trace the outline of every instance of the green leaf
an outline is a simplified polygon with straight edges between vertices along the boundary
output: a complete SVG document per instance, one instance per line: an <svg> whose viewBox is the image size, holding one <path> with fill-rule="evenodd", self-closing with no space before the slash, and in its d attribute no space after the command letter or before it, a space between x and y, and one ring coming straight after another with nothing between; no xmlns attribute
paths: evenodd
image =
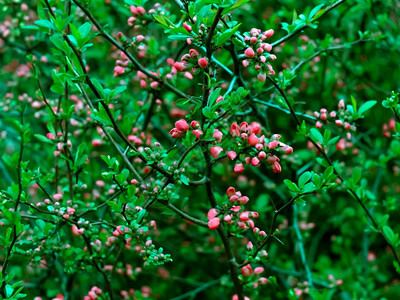
<svg viewBox="0 0 400 300"><path fill-rule="evenodd" d="M81 38L84 38L88 36L90 32L92 27L91 23L87 22L83 24L78 28L78 30L80 33L81 34Z"/></svg>
<svg viewBox="0 0 400 300"><path fill-rule="evenodd" d="M54 24L47 20L38 20L34 22L34 23L40 27L49 28L47 29L56 30L58 29L54 26Z"/></svg>
<svg viewBox="0 0 400 300"><path fill-rule="evenodd" d="M312 173L308 171L306 172L305 172L300 176L298 180L298 184L300 188L304 186L311 178L312 177Z"/></svg>
<svg viewBox="0 0 400 300"><path fill-rule="evenodd" d="M46 143L51 144L53 145L54 143L53 141L42 135L38 134L34 134L34 138L35 137L39 140Z"/></svg>
<svg viewBox="0 0 400 300"><path fill-rule="evenodd" d="M288 179L286 179L285 178L284 183L288 188L291 191L296 193L299 192L299 189L297 185L293 182Z"/></svg>
<svg viewBox="0 0 400 300"><path fill-rule="evenodd" d="M189 185L189 181L187 177L185 175L181 174L180 176L180 180L181 180L183 184L188 186Z"/></svg>
<svg viewBox="0 0 400 300"><path fill-rule="evenodd" d="M313 17L314 17L317 12L325 5L323 4L321 4L317 6L312 9L308 17L310 21Z"/></svg>
<svg viewBox="0 0 400 300"><path fill-rule="evenodd" d="M388 226L386 226L386 225L382 227L382 232L384 236L388 242L389 244L393 245L395 237L393 230Z"/></svg>
<svg viewBox="0 0 400 300"><path fill-rule="evenodd" d="M14 290L8 283L5 287L6 296L7 298L11 298L12 295Z"/></svg>
<svg viewBox="0 0 400 300"><path fill-rule="evenodd" d="M250 1L251 0L240 0L236 2L236 3L229 7L226 7L223 11L223 15L239 7L244 5Z"/></svg>
<svg viewBox="0 0 400 300"><path fill-rule="evenodd" d="M353 184L355 185L360 181L361 177L361 168L357 167L356 166L353 170L352 176Z"/></svg>
<svg viewBox="0 0 400 300"><path fill-rule="evenodd" d="M324 139L321 133L315 128L311 128L310 130L310 134L312 138L322 144L324 143Z"/></svg>
<svg viewBox="0 0 400 300"><path fill-rule="evenodd" d="M232 28L225 31L219 36L217 38L215 44L216 46L220 46L222 45L234 35L237 31L241 24L240 23L238 24Z"/></svg>
<svg viewBox="0 0 400 300"><path fill-rule="evenodd" d="M362 116L363 114L374 106L376 105L377 101L373 100L369 100L371 101L368 101L361 105L358 111L358 114Z"/></svg>

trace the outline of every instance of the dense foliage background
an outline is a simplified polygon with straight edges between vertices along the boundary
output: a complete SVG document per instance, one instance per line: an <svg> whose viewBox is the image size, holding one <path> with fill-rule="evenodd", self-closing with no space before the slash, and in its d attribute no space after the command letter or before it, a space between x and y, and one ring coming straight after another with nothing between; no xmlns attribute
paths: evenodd
<svg viewBox="0 0 400 300"><path fill-rule="evenodd" d="M400 72L400 1L341 0L337 1L225 1L70 0L0 0L0 147L2 156L0 162L0 299L245 299L397 299L400 294L399 276L400 184L400 106L398 97Z"/></svg>

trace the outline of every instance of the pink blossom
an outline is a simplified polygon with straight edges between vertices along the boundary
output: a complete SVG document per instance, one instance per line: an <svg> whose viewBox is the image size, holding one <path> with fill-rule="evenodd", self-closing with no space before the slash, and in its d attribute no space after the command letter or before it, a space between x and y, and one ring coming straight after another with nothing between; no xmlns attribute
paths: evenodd
<svg viewBox="0 0 400 300"><path fill-rule="evenodd" d="M200 135L204 135L203 134L202 130L198 129L192 131L193 133L196 137L196 139L200 139Z"/></svg>
<svg viewBox="0 0 400 300"><path fill-rule="evenodd" d="M228 158L232 160L234 160L235 159L237 155L235 151L229 151L227 154Z"/></svg>
<svg viewBox="0 0 400 300"><path fill-rule="evenodd" d="M229 187L226 192L227 196L230 197L234 195L235 195L235 188L233 187Z"/></svg>
<svg viewBox="0 0 400 300"><path fill-rule="evenodd" d="M282 169L280 164L277 162L271 165L271 166L274 173L281 173Z"/></svg>
<svg viewBox="0 0 400 300"><path fill-rule="evenodd" d="M265 33L264 31L264 35L268 38L270 37L274 34L274 30L272 29L267 30Z"/></svg>
<svg viewBox="0 0 400 300"><path fill-rule="evenodd" d="M215 146L211 148L210 151L211 155L215 158L218 158L219 154L223 151L223 148L219 146Z"/></svg>
<svg viewBox="0 0 400 300"><path fill-rule="evenodd" d="M251 48L247 48L245 51L245 56L249 58L253 58L255 55L255 53L253 49Z"/></svg>
<svg viewBox="0 0 400 300"><path fill-rule="evenodd" d="M242 173L244 171L244 167L242 163L239 163L235 165L234 170L235 173Z"/></svg>
<svg viewBox="0 0 400 300"><path fill-rule="evenodd" d="M186 23L188 22L184 22L183 25L184 28L189 32L191 32L192 31L192 27L191 26Z"/></svg>
<svg viewBox="0 0 400 300"><path fill-rule="evenodd" d="M243 196L239 198L238 199L239 204L244 205L249 201L249 198L247 196Z"/></svg>
<svg viewBox="0 0 400 300"><path fill-rule="evenodd" d="M231 124L230 130L230 134L233 136L239 136L240 133L238 124L236 123L238 122L235 122Z"/></svg>
<svg viewBox="0 0 400 300"><path fill-rule="evenodd" d="M253 133L254 134L251 134L247 141L250 146L254 146L255 145L259 142L259 138Z"/></svg>
<svg viewBox="0 0 400 300"><path fill-rule="evenodd" d="M181 131L176 128L174 128L169 132L171 136L171 137L175 139L176 138L178 138L184 135L184 132Z"/></svg>
<svg viewBox="0 0 400 300"><path fill-rule="evenodd" d="M241 268L241 274L245 277L246 277L250 276L253 272L252 267L248 264Z"/></svg>
<svg viewBox="0 0 400 300"><path fill-rule="evenodd" d="M213 230L218 228L220 224L220 219L218 218L213 218L208 221L208 225L209 229Z"/></svg>
<svg viewBox="0 0 400 300"><path fill-rule="evenodd" d="M215 139L218 143L221 142L223 135L223 133L217 129L216 128L213 134L213 138L215 138Z"/></svg>
<svg viewBox="0 0 400 300"><path fill-rule="evenodd" d="M189 130L189 126L187 122L183 119L182 119L180 120L179 120L175 122L175 126L178 130L183 131L185 131Z"/></svg>
<svg viewBox="0 0 400 300"><path fill-rule="evenodd" d="M203 68L203 69L207 67L208 63L208 60L207 59L203 57L204 58L200 58L198 61L198 65L202 68Z"/></svg>

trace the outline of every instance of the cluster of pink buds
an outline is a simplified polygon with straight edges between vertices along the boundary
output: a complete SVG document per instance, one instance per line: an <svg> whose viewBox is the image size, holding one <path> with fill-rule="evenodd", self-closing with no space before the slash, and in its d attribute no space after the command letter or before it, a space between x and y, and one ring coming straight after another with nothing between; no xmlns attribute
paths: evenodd
<svg viewBox="0 0 400 300"><path fill-rule="evenodd" d="M352 149L351 153L355 155L359 153L359 149L357 148L353 148L354 147L354 144L351 142L346 140L346 139L343 138L339 140L336 145L336 149L339 151L344 151L346 149L352 148L354 149Z"/></svg>
<svg viewBox="0 0 400 300"><path fill-rule="evenodd" d="M196 139L200 139L200 135L204 135L201 129L200 128L200 124L195 120L194 120L190 123L190 127L189 125L184 119L182 119L175 122L175 126L172 130L171 128L170 134L172 138L178 138L183 137L190 128L191 127L193 129L192 132L196 137Z"/></svg>
<svg viewBox="0 0 400 300"><path fill-rule="evenodd" d="M264 277L260 277L260 275L264 272L264 268L262 267L257 267L253 269L249 263L241 268L241 274L248 285L249 282L253 288L257 288L260 285L264 285L268 283L268 279Z"/></svg>
<svg viewBox="0 0 400 300"><path fill-rule="evenodd" d="M391 118L388 123L383 124L382 128L383 134L383 136L387 138L391 137L392 133L396 133L395 124L396 123L394 118Z"/></svg>
<svg viewBox="0 0 400 300"><path fill-rule="evenodd" d="M248 47L244 52L246 58L242 62L243 67L248 68L251 64L258 72L257 79L261 82L265 81L267 75L275 75L275 72L268 60L272 61L276 59L275 55L270 53L272 49L272 45L265 42L266 39L271 37L275 32L271 29L264 32L263 33L260 29L252 28L249 33L245 34L244 40Z"/></svg>
<svg viewBox="0 0 400 300"><path fill-rule="evenodd" d="M282 169L280 163L280 159L274 154L281 153L288 155L293 154L293 148L280 141L281 137L279 134L274 134L269 140L263 135L261 135L261 127L259 123L253 121L250 125L246 122L243 122L239 125L235 122L231 124L230 133L233 137L237 139L237 144L238 150L236 151L232 150L227 153L227 157L231 160L237 160L236 164L234 168L234 173L242 173L245 169L244 164L248 165L259 166L263 160L270 165L274 173L280 173ZM216 158L217 158L224 149L220 146L213 146L210 150L211 155ZM219 131L215 131L213 136L217 143L221 141L222 135ZM241 161L237 151L242 152L249 152L249 146L251 149L249 154L243 154L244 158L243 157L244 165Z"/></svg>
<svg viewBox="0 0 400 300"><path fill-rule="evenodd" d="M93 300L98 299L101 294L102 294L102 290L99 288L95 286L93 287L92 287L87 296L84 296L83 300Z"/></svg>
<svg viewBox="0 0 400 300"><path fill-rule="evenodd" d="M120 291L120 292L122 299L126 300L133 299L137 299L133 296L135 295L135 290L133 289L129 289L129 291L123 290Z"/></svg>
<svg viewBox="0 0 400 300"><path fill-rule="evenodd" d="M113 76L116 77L117 77L125 73L125 68L127 68L128 67L130 63L125 53L121 52L120 55L120 59L116 61L116 65L114 69L114 73Z"/></svg>
<svg viewBox="0 0 400 300"><path fill-rule="evenodd" d="M315 125L318 128L322 128L323 124L327 124L330 122L334 122L338 127L342 128L347 131L347 138L350 139L351 135L350 131L356 131L356 126L351 124L352 120L352 115L346 108L345 103L343 99L341 99L338 104L338 112L334 111L329 112L324 108L320 109L320 112L314 111L314 115L318 120Z"/></svg>
<svg viewBox="0 0 400 300"><path fill-rule="evenodd" d="M222 220L230 228L231 233L235 232L239 233L248 229L255 227L253 219L258 218L259 214L256 212L249 211L245 211L244 205L249 201L249 197L241 195L240 191L235 192L235 188L229 187L226 192L228 199L223 202L220 208L213 208L209 210L207 216L209 221L208 222L209 229L213 230L218 228Z"/></svg>
<svg viewBox="0 0 400 300"><path fill-rule="evenodd" d="M190 80L193 79L193 75L198 74L202 68L203 69L207 68L209 62L206 57L201 57L199 53L196 49L190 49L188 53L184 54L179 61L175 62L171 59L166 62L172 66L174 72L184 72L184 77Z"/></svg>
<svg viewBox="0 0 400 300"><path fill-rule="evenodd" d="M113 236L118 237L125 235L129 230L127 227L124 227L120 225L118 226L117 226L115 230L113 232Z"/></svg>
<svg viewBox="0 0 400 300"><path fill-rule="evenodd" d="M158 10L159 12L161 9L161 5L158 3L156 3L153 8L147 11L142 7L138 6L134 6L134 5L130 6L130 11L132 15L132 16L128 18L127 22L129 26L135 28L133 29L138 29L141 27L139 26L144 26L148 23L148 19L146 15L147 14L156 14Z"/></svg>
<svg viewBox="0 0 400 300"><path fill-rule="evenodd" d="M138 79L140 83L140 87L143 89L147 89L149 87L154 90L158 89L160 85L159 81L154 80L153 78L149 78L147 75L140 71L137 71L137 79ZM156 77L159 77L159 74L155 72L150 71L150 73Z"/></svg>
<svg viewBox="0 0 400 300"><path fill-rule="evenodd" d="M53 133L48 133L46 134L46 138L56 143L56 149L53 153L55 157L59 157L63 152L64 154L65 149L72 149L72 144L71 140L67 140L67 142L65 145L64 140L63 133L61 132L59 132L55 134Z"/></svg>

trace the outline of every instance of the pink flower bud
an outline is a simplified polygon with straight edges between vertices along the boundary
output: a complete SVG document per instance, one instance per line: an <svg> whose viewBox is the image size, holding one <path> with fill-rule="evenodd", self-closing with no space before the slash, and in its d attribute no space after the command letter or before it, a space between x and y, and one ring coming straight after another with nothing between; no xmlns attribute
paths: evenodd
<svg viewBox="0 0 400 300"><path fill-rule="evenodd" d="M267 144L267 148L271 150L273 150L277 148L278 142L277 140L273 140L273 141Z"/></svg>
<svg viewBox="0 0 400 300"><path fill-rule="evenodd" d="M224 221L228 223L230 223L232 219L232 215L225 215L224 217Z"/></svg>
<svg viewBox="0 0 400 300"><path fill-rule="evenodd" d="M268 279L264 277L260 277L262 278L259 278L258 282L260 283L258 284L264 285L268 283Z"/></svg>
<svg viewBox="0 0 400 300"><path fill-rule="evenodd" d="M171 136L171 137L175 139L176 138L178 138L184 135L184 132L181 131L176 128L174 128L169 132Z"/></svg>
<svg viewBox="0 0 400 300"><path fill-rule="evenodd" d="M239 136L240 133L238 124L236 123L238 122L235 122L231 124L230 130L230 134L233 136Z"/></svg>
<svg viewBox="0 0 400 300"><path fill-rule="evenodd" d="M182 119L180 120L179 120L175 122L175 126L178 130L183 131L185 131L189 130L189 126L187 122L183 119Z"/></svg>
<svg viewBox="0 0 400 300"><path fill-rule="evenodd" d="M202 68L203 68L203 69L207 67L208 63L208 60L207 59L203 57L204 58L200 58L198 61L198 65Z"/></svg>
<svg viewBox="0 0 400 300"><path fill-rule="evenodd" d="M338 106L339 110L343 110L345 107L345 103L343 99L341 99L338 104Z"/></svg>
<svg viewBox="0 0 400 300"><path fill-rule="evenodd" d="M246 249L249 251L253 250L253 245L251 241L249 241L246 246Z"/></svg>
<svg viewBox="0 0 400 300"><path fill-rule="evenodd" d="M136 41L140 43L145 40L145 37L143 35L139 35L136 37Z"/></svg>
<svg viewBox="0 0 400 300"><path fill-rule="evenodd" d="M257 157L253 157L251 160L251 164L254 166L258 166L260 163L259 159Z"/></svg>
<svg viewBox="0 0 400 300"><path fill-rule="evenodd" d="M337 144L336 147L337 150L340 151L344 150L346 146L345 145L345 139L340 139Z"/></svg>
<svg viewBox="0 0 400 300"><path fill-rule="evenodd" d="M185 65L181 62L175 62L173 66L178 72L182 72L185 68Z"/></svg>
<svg viewBox="0 0 400 300"><path fill-rule="evenodd" d="M264 73L259 73L257 76L257 80L261 82L265 82L266 78L266 74Z"/></svg>
<svg viewBox="0 0 400 300"><path fill-rule="evenodd" d="M151 81L150 87L153 89L157 89L159 86L159 82L155 81L153 81L152 83Z"/></svg>
<svg viewBox="0 0 400 300"><path fill-rule="evenodd" d="M199 52L195 49L190 49L189 51L189 55L193 58L197 58L199 56Z"/></svg>
<svg viewBox="0 0 400 300"><path fill-rule="evenodd" d="M138 13L138 12L135 6L131 5L133 6L130 6L130 11L132 15L137 15Z"/></svg>
<svg viewBox="0 0 400 300"><path fill-rule="evenodd" d="M238 199L239 204L244 205L249 201L249 198L247 196L243 196L239 198Z"/></svg>
<svg viewBox="0 0 400 300"><path fill-rule="evenodd" d="M277 162L275 163L271 166L274 173L281 173L282 169L280 164Z"/></svg>
<svg viewBox="0 0 400 300"><path fill-rule="evenodd" d="M188 22L184 22L183 25L184 28L189 32L191 32L192 31L192 27L191 26L186 23Z"/></svg>
<svg viewBox="0 0 400 300"><path fill-rule="evenodd" d="M247 48L245 51L245 56L249 58L253 58L255 55L255 53L253 49L251 48Z"/></svg>
<svg viewBox="0 0 400 300"><path fill-rule="evenodd" d="M215 146L211 148L210 151L211 155L215 158L218 158L219 154L223 151L223 148L219 146Z"/></svg>
<svg viewBox="0 0 400 300"><path fill-rule="evenodd" d="M265 51L270 52L272 49L272 45L271 44L265 43L263 46L263 48Z"/></svg>
<svg viewBox="0 0 400 300"><path fill-rule="evenodd" d="M235 195L235 188L233 187L229 187L226 192L227 196L230 197L234 195Z"/></svg>
<svg viewBox="0 0 400 300"><path fill-rule="evenodd" d="M249 213L247 212L242 212L239 216L240 220L243 221L248 221L249 219Z"/></svg>
<svg viewBox="0 0 400 300"><path fill-rule="evenodd" d="M229 151L227 154L228 158L232 160L234 160L235 159L237 155L235 151Z"/></svg>
<svg viewBox="0 0 400 300"><path fill-rule="evenodd" d="M200 135L204 135L203 134L202 130L198 129L192 131L193 133L196 137L196 139L200 139Z"/></svg>
<svg viewBox="0 0 400 300"><path fill-rule="evenodd" d="M258 275L264 272L264 268L262 267L257 267L254 269L254 273Z"/></svg>
<svg viewBox="0 0 400 300"><path fill-rule="evenodd" d="M340 127L341 126L343 126L343 121L341 120L337 120L336 119L335 124Z"/></svg>
<svg viewBox="0 0 400 300"><path fill-rule="evenodd" d="M255 145L259 142L259 138L253 133L254 134L251 134L247 141L250 146L254 146Z"/></svg>
<svg viewBox="0 0 400 300"><path fill-rule="evenodd" d="M125 72L124 68L120 66L116 66L114 69L114 77L117 77Z"/></svg>
<svg viewBox="0 0 400 300"><path fill-rule="evenodd" d="M249 60L246 59L242 61L242 65L245 69L246 68L248 67L250 63Z"/></svg>
<svg viewBox="0 0 400 300"><path fill-rule="evenodd" d="M212 219L208 221L208 225L209 229L213 230L218 228L220 224L220 219L218 218L212 218Z"/></svg>
<svg viewBox="0 0 400 300"><path fill-rule="evenodd" d="M218 215L218 210L214 208L213 208L209 210L207 216L209 220L213 219L214 218Z"/></svg>
<svg viewBox="0 0 400 300"><path fill-rule="evenodd" d="M220 131L216 129L215 130L213 134L213 138L215 138L215 139L218 143L221 142L223 135L224 134Z"/></svg>
<svg viewBox="0 0 400 300"><path fill-rule="evenodd" d="M242 173L244 171L244 167L242 163L239 163L235 165L234 170L235 173Z"/></svg>
<svg viewBox="0 0 400 300"><path fill-rule="evenodd" d="M199 125L198 121L195 121L195 120L191 122L190 125L193 129L196 129L200 127L200 123Z"/></svg>
<svg viewBox="0 0 400 300"><path fill-rule="evenodd" d="M284 146L282 150L284 151L286 155L289 155L293 153L293 148L289 146Z"/></svg>
<svg viewBox="0 0 400 300"><path fill-rule="evenodd" d="M248 277L248 276L252 275L253 271L251 266L249 264L241 268L241 273L244 277Z"/></svg>
<svg viewBox="0 0 400 300"><path fill-rule="evenodd" d="M265 159L267 155L266 154L264 151L262 151L258 154L258 158L262 160L263 159Z"/></svg>
<svg viewBox="0 0 400 300"><path fill-rule="evenodd" d="M274 34L274 30L272 29L267 30L265 33L264 31L264 35L268 38L270 37Z"/></svg>
<svg viewBox="0 0 400 300"><path fill-rule="evenodd" d="M46 136L48 139L53 140L55 139L55 135L52 133L47 133Z"/></svg>

